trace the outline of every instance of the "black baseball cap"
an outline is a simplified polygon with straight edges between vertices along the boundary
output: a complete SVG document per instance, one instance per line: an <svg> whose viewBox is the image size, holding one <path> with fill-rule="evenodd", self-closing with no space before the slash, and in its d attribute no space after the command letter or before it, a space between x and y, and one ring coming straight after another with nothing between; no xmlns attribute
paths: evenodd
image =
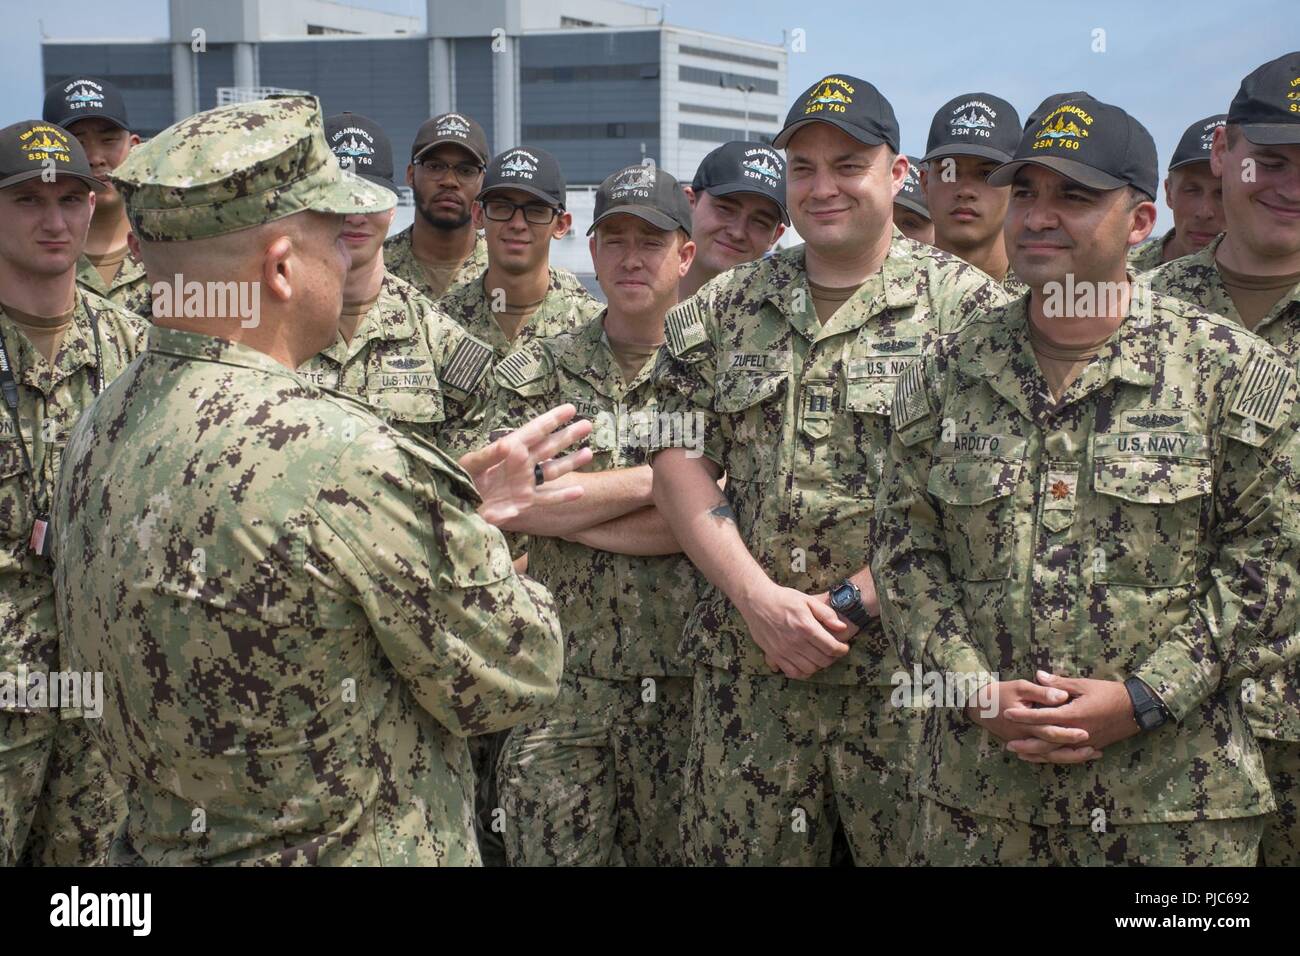
<svg viewBox="0 0 1300 956"><path fill-rule="evenodd" d="M1300 145L1300 52L1291 52L1260 66L1244 79L1228 110L1226 123L1239 126L1247 140L1256 145Z"/></svg>
<svg viewBox="0 0 1300 956"><path fill-rule="evenodd" d="M969 93L952 98L936 112L931 124L924 161L928 162L944 156L971 155L1003 162L1011 160L1020 141L1022 129L1016 109L1007 101L987 93Z"/></svg>
<svg viewBox="0 0 1300 956"><path fill-rule="evenodd" d="M514 189L530 194L553 206L564 209L566 204L566 183L559 164L553 155L546 151L535 147L517 147L506 151L492 159L487 166L483 186L477 198L481 202L485 195L495 189Z"/></svg>
<svg viewBox="0 0 1300 956"><path fill-rule="evenodd" d="M692 228L692 212L687 196L676 179L665 171L649 164L636 164L620 169L602 182L596 193L593 223L586 233L592 234L600 222L616 214L628 214L636 216L664 231L683 230L690 236Z"/></svg>
<svg viewBox="0 0 1300 956"><path fill-rule="evenodd" d="M1024 130L1036 124L1049 112L1063 103L1078 99L1096 99L1085 91L1075 91L1071 92L1061 93L1049 95L1030 113L1026 120Z"/></svg>
<svg viewBox="0 0 1300 956"><path fill-rule="evenodd" d="M1154 200L1158 177L1158 164L1154 140L1144 126L1120 108L1088 97L1061 102L1024 133L1013 160L998 167L986 179L993 186L1011 185L1016 170L1029 163L1047 168L1090 188L1108 191L1130 184Z"/></svg>
<svg viewBox="0 0 1300 956"><path fill-rule="evenodd" d="M121 93L111 82L97 77L87 76L76 76L65 81L53 84L46 91L42 116L45 121L67 128L71 124L87 118L101 118L123 129L129 130L125 103Z"/></svg>
<svg viewBox="0 0 1300 956"><path fill-rule="evenodd" d="M710 152L699 165L691 185L696 194L702 191L718 197L739 193L753 193L768 199L777 205L782 222L788 225L790 221L786 205L786 163L777 150L764 144L740 141L726 143Z"/></svg>
<svg viewBox="0 0 1300 956"><path fill-rule="evenodd" d="M926 198L921 186L919 176L919 168L922 160L912 156L908 156L909 166L907 176L901 189L894 197L894 203L905 207L921 215L927 219L931 219Z"/></svg>
<svg viewBox="0 0 1300 956"><path fill-rule="evenodd" d="M55 181L66 176L82 180L93 190L99 192L106 191L109 187L92 174L84 149L75 137L65 129L55 124L39 120L26 120L0 129L0 189L42 177L46 169L53 169ZM47 166L47 160L53 160L54 166Z"/></svg>
<svg viewBox="0 0 1300 956"><path fill-rule="evenodd" d="M398 188L394 180L394 167L391 141L379 123L363 115L346 111L325 119L324 124L327 142L344 169L353 171L362 178L398 193Z"/></svg>
<svg viewBox="0 0 1300 956"><path fill-rule="evenodd" d="M792 135L800 128L814 122L824 122L834 126L866 145L888 144L895 153L899 152L900 132L894 111L888 100L870 83L846 74L831 74L812 85L797 99L787 115L784 126L772 143L775 147L784 149Z"/></svg>
<svg viewBox="0 0 1300 956"><path fill-rule="evenodd" d="M424 153L440 145L449 144L460 146L471 151L485 167L491 156L485 131L475 120L457 112L451 112L434 117L421 124L412 147L412 163L418 161Z"/></svg>
<svg viewBox="0 0 1300 956"><path fill-rule="evenodd" d="M1169 171L1197 162L1209 162L1211 147L1215 130L1225 125L1227 118L1227 114L1217 114L1195 122L1189 126L1180 139L1169 165Z"/></svg>

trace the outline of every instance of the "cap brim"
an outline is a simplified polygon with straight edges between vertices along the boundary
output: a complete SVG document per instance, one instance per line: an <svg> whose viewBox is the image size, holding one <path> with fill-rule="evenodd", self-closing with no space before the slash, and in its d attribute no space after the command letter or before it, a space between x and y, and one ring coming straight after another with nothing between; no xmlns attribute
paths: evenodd
<svg viewBox="0 0 1300 956"><path fill-rule="evenodd" d="M356 174L371 183L385 188L391 191L396 195L400 195L399 190L395 182L391 179L375 175L363 173Z"/></svg>
<svg viewBox="0 0 1300 956"><path fill-rule="evenodd" d="M318 212L348 215L369 214L387 211L395 207L397 202L396 192L368 180L359 174L347 174L340 170L342 176L337 182L323 184L321 194L308 208Z"/></svg>
<svg viewBox="0 0 1300 956"><path fill-rule="evenodd" d="M777 148L784 149L793 135L800 129L812 123L823 123L836 127L854 139L866 145L873 146L887 143L884 139L843 121L829 117L811 117L796 121L782 129L773 140L772 145Z"/></svg>
<svg viewBox="0 0 1300 956"><path fill-rule="evenodd" d="M912 199L899 194L894 197L894 204L902 206L924 217L929 221L933 221L927 207Z"/></svg>
<svg viewBox="0 0 1300 956"><path fill-rule="evenodd" d="M1240 125L1241 132L1250 143L1257 145L1300 145L1300 123L1282 123L1280 124L1256 124Z"/></svg>
<svg viewBox="0 0 1300 956"><path fill-rule="evenodd" d="M1126 181L1110 175L1085 164L1067 158L1049 157L1019 160L1005 163L990 173L986 180L992 186L1008 186L1012 184L1016 170L1027 165L1035 165L1052 170L1086 187L1101 190L1111 190L1127 185Z"/></svg>
<svg viewBox="0 0 1300 956"><path fill-rule="evenodd" d="M491 158L478 152L466 141L458 138L450 137L434 140L413 150L411 163L417 162L430 151L440 146L449 145L460 147L473 156L486 166Z"/></svg>
<svg viewBox="0 0 1300 956"><path fill-rule="evenodd" d="M607 211L595 219L586 234L591 235L600 223L616 215L625 214L635 216L666 232L670 232L680 229L685 230L689 236L690 229L658 210L644 205L630 204L618 206Z"/></svg>
<svg viewBox="0 0 1300 956"><path fill-rule="evenodd" d="M970 144L953 143L938 147L922 157L921 162L929 162L935 159L950 156L959 156L966 155L989 159L1002 163L1010 162L1013 158L1013 154L990 147Z"/></svg>
<svg viewBox="0 0 1300 956"><path fill-rule="evenodd" d="M1209 155L1193 158L1185 159L1173 162L1168 166L1168 171L1172 171L1181 168L1198 163L1210 163Z"/></svg>
<svg viewBox="0 0 1300 956"><path fill-rule="evenodd" d="M509 190L513 190L525 193L541 200L551 206L557 206L557 201L554 196L548 194L540 188L523 184L511 184L499 183L480 191L475 201L482 201L483 197L493 192ZM564 203L558 203L560 209L564 209Z"/></svg>
<svg viewBox="0 0 1300 956"><path fill-rule="evenodd" d="M786 207L767 192L742 183L733 183L709 187L704 187L703 191L718 197L740 193L748 193L759 196L773 203L778 208L783 224L790 225L790 219Z"/></svg>
<svg viewBox="0 0 1300 956"><path fill-rule="evenodd" d="M110 188L108 184L102 182L94 177L71 171L54 168L55 182L61 179L74 178L83 181L95 192L105 192ZM27 170L0 180L0 188L6 188L35 179L41 178L44 171L43 167Z"/></svg>
<svg viewBox="0 0 1300 956"><path fill-rule="evenodd" d="M102 119L121 129L129 131L130 127L120 119L110 114L93 110L80 110L60 119L54 124L70 131L70 127L76 123L88 119Z"/></svg>

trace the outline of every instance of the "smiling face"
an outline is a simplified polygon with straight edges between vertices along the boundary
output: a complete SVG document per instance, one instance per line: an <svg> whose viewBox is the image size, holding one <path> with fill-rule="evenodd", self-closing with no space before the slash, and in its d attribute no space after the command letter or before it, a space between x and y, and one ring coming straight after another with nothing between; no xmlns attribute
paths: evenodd
<svg viewBox="0 0 1300 956"><path fill-rule="evenodd" d="M1218 177L1214 175L1208 162L1196 162L1171 171L1164 184L1166 201L1173 213L1175 232L1187 254L1202 248L1225 229L1222 186Z"/></svg>
<svg viewBox="0 0 1300 956"><path fill-rule="evenodd" d="M1072 275L1076 284L1083 282L1118 281L1123 277L1128 246L1146 239L1155 220L1155 203L1148 201L1134 203L1131 189L1121 188L1103 191L1085 187L1055 172L1039 166L1027 164L1015 170L1004 233L1010 262L1017 276L1032 288L1041 289L1048 282L1064 282L1067 275Z"/></svg>
<svg viewBox="0 0 1300 956"><path fill-rule="evenodd" d="M1221 128L1216 131L1211 153L1211 170L1221 181L1226 230L1259 258L1283 258L1300 254L1300 145L1257 145L1250 142L1238 129Z"/></svg>
<svg viewBox="0 0 1300 956"><path fill-rule="evenodd" d="M6 225L0 231L0 256L15 272L54 277L73 269L82 252L95 205L95 195L84 181L67 177L48 183L35 178L0 190L0 220Z"/></svg>
<svg viewBox="0 0 1300 956"><path fill-rule="evenodd" d="M346 216L343 221L341 238L350 255L352 271L362 270L374 262L375 257L380 254L383 244L396 211L392 209L379 213Z"/></svg>
<svg viewBox="0 0 1300 956"><path fill-rule="evenodd" d="M835 255L856 256L864 246L872 245L891 226L893 197L903 185L908 167L906 157L892 153L887 145L866 146L828 123L812 122L797 131L787 143L787 202L794 227L810 247Z"/></svg>
<svg viewBox="0 0 1300 956"><path fill-rule="evenodd" d="M678 283L689 270L696 248L681 230L667 231L659 229L639 217L629 214L616 214L600 222L590 242L593 262L599 283L611 310L630 317L661 316L676 303Z"/></svg>
<svg viewBox="0 0 1300 956"><path fill-rule="evenodd" d="M558 211L551 222L542 224L528 222L523 208L514 208L508 221L493 220L487 216L485 206L491 206L495 200L502 211L508 203L518 207L553 208L545 201L529 193L515 189L493 189L474 205L473 220L476 229L484 230L490 266L511 275L523 275L548 267L550 242L567 234L572 222L571 214Z"/></svg>
<svg viewBox="0 0 1300 956"><path fill-rule="evenodd" d="M783 231L779 209L773 201L755 193L741 192L716 197L706 191L691 192L693 202L692 235L697 247L696 260L709 274L716 275L743 263L756 260L768 251Z"/></svg>
<svg viewBox="0 0 1300 956"><path fill-rule="evenodd" d="M996 187L987 183L986 178L999 164L996 160L970 155L938 157L925 165L921 178L935 230L935 241L941 248L958 253L987 247L1001 234L1010 196L1010 187Z"/></svg>
<svg viewBox="0 0 1300 956"><path fill-rule="evenodd" d="M124 162L132 147L140 142L140 137L102 118L93 117L71 123L68 129L83 147L93 175L109 187L97 198L100 208L121 205L121 196L108 180L107 174L114 170Z"/></svg>

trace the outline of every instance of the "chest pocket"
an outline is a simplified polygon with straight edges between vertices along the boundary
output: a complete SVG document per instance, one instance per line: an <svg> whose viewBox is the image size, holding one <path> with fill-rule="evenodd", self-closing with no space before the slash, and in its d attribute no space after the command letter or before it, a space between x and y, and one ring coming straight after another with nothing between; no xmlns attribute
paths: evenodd
<svg viewBox="0 0 1300 956"><path fill-rule="evenodd" d="M12 438L0 438L0 541L26 540L30 532L32 517L29 500L30 486L25 475L26 470L18 441ZM0 413L7 414L7 410L0 409Z"/></svg>
<svg viewBox="0 0 1300 956"><path fill-rule="evenodd" d="M383 419L390 421L417 424L427 424L444 421L445 417L442 392L435 385L431 387L374 389L367 392L366 400Z"/></svg>
<svg viewBox="0 0 1300 956"><path fill-rule="evenodd" d="M995 581L1009 578L1014 547L1014 495L1023 471L1023 459L980 458L976 459L943 459L933 466L929 475L927 491L942 503L942 520L952 573L959 579L972 581Z"/></svg>
<svg viewBox="0 0 1300 956"><path fill-rule="evenodd" d="M1093 528L1096 545L1091 562L1095 582L1151 587L1165 587L1189 583L1194 579L1203 505L1207 504L1212 482L1212 468L1209 461L1149 456L1095 457L1092 478L1096 497Z"/></svg>
<svg viewBox="0 0 1300 956"><path fill-rule="evenodd" d="M727 440L726 469L729 475L742 480L758 480L768 477L773 471L782 440L782 423L790 375L788 370L766 372L729 372L718 376L713 408L722 416Z"/></svg>

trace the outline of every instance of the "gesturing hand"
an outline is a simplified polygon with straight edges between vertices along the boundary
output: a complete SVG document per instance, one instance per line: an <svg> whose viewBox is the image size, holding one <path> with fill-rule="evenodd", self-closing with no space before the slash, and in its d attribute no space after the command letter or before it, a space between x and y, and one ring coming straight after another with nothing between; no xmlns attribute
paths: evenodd
<svg viewBox="0 0 1300 956"><path fill-rule="evenodd" d="M592 422L585 419L556 431L576 414L575 405L565 404L550 410L481 449L470 452L460 458L459 463L472 479L483 502L477 510L483 519L497 526L534 506L575 500L583 494L580 484L553 489L536 483L534 466L541 464L545 481L549 482L590 462L592 458L591 448L584 448L558 459L553 458L561 450L586 437L592 429Z"/></svg>

